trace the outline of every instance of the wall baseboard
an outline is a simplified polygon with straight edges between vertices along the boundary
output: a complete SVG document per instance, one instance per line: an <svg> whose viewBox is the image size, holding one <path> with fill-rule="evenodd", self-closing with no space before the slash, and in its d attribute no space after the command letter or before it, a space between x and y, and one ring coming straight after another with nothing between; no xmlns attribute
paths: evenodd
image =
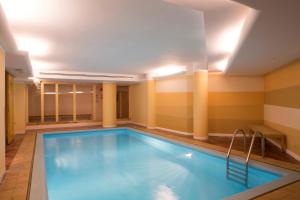
<svg viewBox="0 0 300 200"><path fill-rule="evenodd" d="M51 128L59 128L74 127L91 126L103 125L102 124L102 122L82 122L78 123L73 123L57 124L50 124L34 125L30 125L26 127L26 130L35 130Z"/></svg>
<svg viewBox="0 0 300 200"><path fill-rule="evenodd" d="M203 137L196 136L192 137L197 140L201 140L199 141L203 140L207 140L208 139L208 135L207 137Z"/></svg>
<svg viewBox="0 0 300 200"><path fill-rule="evenodd" d="M129 123L140 126L145 127L146 127L146 124L136 122L130 121L129 122Z"/></svg>
<svg viewBox="0 0 300 200"><path fill-rule="evenodd" d="M36 130L40 129L57 128L61 128L76 127L93 126L101 126L102 124L102 122L98 122L92 121L94 122L83 122L73 123L55 124L48 124L34 125L30 125L26 126L26 130ZM131 121L127 120L121 120L116 122L118 123L116 124L125 124L132 123ZM107 128L111 128L116 126L112 126L110 127L104 127Z"/></svg>
<svg viewBox="0 0 300 200"><path fill-rule="evenodd" d="M231 137L234 135L231 133L208 133L209 136L218 137ZM235 137L241 137L244 135L239 134Z"/></svg>
<svg viewBox="0 0 300 200"><path fill-rule="evenodd" d="M128 124L132 122L129 120L120 120L116 122L118 123L117 124L121 125L126 124Z"/></svg>
<svg viewBox="0 0 300 200"><path fill-rule="evenodd" d="M164 128L160 127L155 127L155 129L166 131L175 133L183 135L191 135L193 134L189 132L179 131L171 129Z"/></svg>
<svg viewBox="0 0 300 200"><path fill-rule="evenodd" d="M103 128L116 128L118 126L116 125L103 125Z"/></svg>
<svg viewBox="0 0 300 200"><path fill-rule="evenodd" d="M145 128L150 129L157 129L157 127L150 127L148 126Z"/></svg>
<svg viewBox="0 0 300 200"><path fill-rule="evenodd" d="M192 133L180 131L175 130L171 129L169 129L161 127L151 127L148 129L156 129L166 131L175 133L183 135L192 135ZM129 123L145 127L145 128L149 128L146 126L146 124L134 122L132 121L129 122Z"/></svg>

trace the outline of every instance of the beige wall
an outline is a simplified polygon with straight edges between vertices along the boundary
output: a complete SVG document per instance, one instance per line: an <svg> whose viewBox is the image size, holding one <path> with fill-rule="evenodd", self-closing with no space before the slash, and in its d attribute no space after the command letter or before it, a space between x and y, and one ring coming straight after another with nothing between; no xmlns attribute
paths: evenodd
<svg viewBox="0 0 300 200"><path fill-rule="evenodd" d="M170 77L159 80L156 81L156 123L158 127L179 131L191 133L193 132L193 112L192 77L191 75L179 75L181 76Z"/></svg>
<svg viewBox="0 0 300 200"><path fill-rule="evenodd" d="M40 90L37 89L35 85L31 84L29 85L28 86L28 110L29 116L40 116L41 114L41 103Z"/></svg>
<svg viewBox="0 0 300 200"><path fill-rule="evenodd" d="M146 98L146 83L144 82L136 84L134 84L129 86L129 115L132 122L140 124L146 126L147 120L147 112L146 103L147 105Z"/></svg>
<svg viewBox="0 0 300 200"><path fill-rule="evenodd" d="M254 124L262 124L263 122L264 87L264 77L231 76L227 76L215 74L209 74L208 89L209 90L208 97L208 101L209 107L208 111L209 123L209 133L231 133L237 128L243 128L247 129L249 125Z"/></svg>
<svg viewBox="0 0 300 200"><path fill-rule="evenodd" d="M287 135L287 148L292 152L300 156L300 89L300 60L297 60L278 69L270 73L265 76L265 94L264 117L264 123L269 126L278 130Z"/></svg>
<svg viewBox="0 0 300 200"><path fill-rule="evenodd" d="M263 124L264 86L264 77L227 76L216 74L209 74L208 83L208 125L209 133L232 133L237 128L246 128L252 124ZM162 79L156 81L156 106L157 126L178 131L189 132L189 133L193 132L193 85L192 76L188 75L181 75Z"/></svg>
<svg viewBox="0 0 300 200"><path fill-rule="evenodd" d="M287 135L288 149L300 156L300 127L299 123L300 115L300 59L268 74L264 77L232 76L226 76L218 74L209 74L208 81L208 128L210 133L232 133L235 128L246 128L252 124L260 124L264 123L283 132ZM156 80L156 93L155 97L156 119L156 126L163 128L192 133L193 131L193 96L192 89L193 87L192 76L188 75L177 76ZM132 121L139 124L147 125L147 87L146 82L143 82L129 86L129 114ZM97 95L97 109L101 110L101 94ZM31 100L39 109L39 101L35 102L37 96ZM22 86L16 86L16 93L22 90ZM90 98L86 98L83 102L89 102ZM31 116L37 111L30 111Z"/></svg>
<svg viewBox="0 0 300 200"><path fill-rule="evenodd" d="M232 133L237 128L246 128L252 124L263 124L264 84L264 77L227 76L214 74L209 74L208 83L208 128L210 133ZM193 81L191 75L180 75L156 80L155 111L156 109L156 126L158 127L191 133L193 132ZM146 82L143 82L129 86L129 107L130 117L133 122L144 125L147 125L147 87Z"/></svg>
<svg viewBox="0 0 300 200"><path fill-rule="evenodd" d="M25 133L27 118L27 85L25 84L16 83L15 85L14 92L15 96L14 97L14 127L15 133Z"/></svg>
<svg viewBox="0 0 300 200"><path fill-rule="evenodd" d="M5 170L5 63L4 58L5 60L5 54L1 47L0 48L0 182L3 177Z"/></svg>

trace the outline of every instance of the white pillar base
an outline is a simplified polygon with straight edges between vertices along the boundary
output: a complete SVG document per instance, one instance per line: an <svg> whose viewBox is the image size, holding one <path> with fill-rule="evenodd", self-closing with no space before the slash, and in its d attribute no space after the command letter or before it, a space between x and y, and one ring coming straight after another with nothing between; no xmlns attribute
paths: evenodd
<svg viewBox="0 0 300 200"><path fill-rule="evenodd" d="M103 128L114 128L118 126L115 125L103 125Z"/></svg>
<svg viewBox="0 0 300 200"><path fill-rule="evenodd" d="M150 129L156 129L156 127L152 127L148 126L145 128Z"/></svg>
<svg viewBox="0 0 300 200"><path fill-rule="evenodd" d="M203 141L208 139L208 135L207 137L203 137L196 136L192 137L197 140L202 140Z"/></svg>

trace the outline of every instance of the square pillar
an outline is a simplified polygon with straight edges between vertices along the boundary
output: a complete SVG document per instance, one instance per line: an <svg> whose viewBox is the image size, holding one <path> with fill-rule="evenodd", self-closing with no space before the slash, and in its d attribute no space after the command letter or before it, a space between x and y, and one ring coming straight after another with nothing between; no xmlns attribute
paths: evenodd
<svg viewBox="0 0 300 200"><path fill-rule="evenodd" d="M116 123L116 100L117 88L116 83L103 83L103 99L102 103L103 109L103 127L109 128L110 127L116 127L117 124Z"/></svg>
<svg viewBox="0 0 300 200"><path fill-rule="evenodd" d="M147 123L146 121L147 128L152 129L154 129L156 126L156 112L155 105L156 87L155 80L148 80L146 81L146 85L147 107L146 105L147 113Z"/></svg>
<svg viewBox="0 0 300 200"><path fill-rule="evenodd" d="M194 71L193 78L193 137L196 139L200 140L204 140L208 139L208 71L206 70L199 70L195 72Z"/></svg>

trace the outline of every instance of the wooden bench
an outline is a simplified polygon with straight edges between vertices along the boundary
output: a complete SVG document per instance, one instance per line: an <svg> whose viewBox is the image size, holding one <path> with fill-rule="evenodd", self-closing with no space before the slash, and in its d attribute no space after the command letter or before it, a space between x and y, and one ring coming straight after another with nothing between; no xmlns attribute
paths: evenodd
<svg viewBox="0 0 300 200"><path fill-rule="evenodd" d="M262 147L262 154L264 157L265 149L265 139L267 138L279 140L280 142L281 151L284 152L286 148L286 135L276 130L266 126L262 125L253 125L249 126L249 133L251 134L258 133L262 138L261 137Z"/></svg>

